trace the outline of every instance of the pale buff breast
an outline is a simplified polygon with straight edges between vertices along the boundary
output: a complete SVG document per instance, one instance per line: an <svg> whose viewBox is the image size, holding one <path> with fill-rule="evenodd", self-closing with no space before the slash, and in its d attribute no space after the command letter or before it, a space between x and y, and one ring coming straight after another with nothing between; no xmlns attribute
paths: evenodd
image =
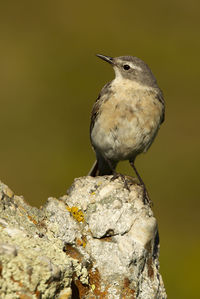
<svg viewBox="0 0 200 299"><path fill-rule="evenodd" d="M158 130L163 107L156 97L156 95L152 90L143 88L137 89L131 85L131 89L129 86L122 86L125 88L119 88L113 85L114 92L110 98L101 105L98 118L96 121L92 133L92 139L94 147L107 156L107 158L115 160L124 160L129 159L137 154L146 150L151 144Z"/></svg>

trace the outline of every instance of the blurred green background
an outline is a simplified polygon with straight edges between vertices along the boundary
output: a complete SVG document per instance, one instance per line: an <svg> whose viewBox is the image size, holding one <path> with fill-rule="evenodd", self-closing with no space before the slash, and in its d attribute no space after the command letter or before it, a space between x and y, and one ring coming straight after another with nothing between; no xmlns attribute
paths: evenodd
<svg viewBox="0 0 200 299"><path fill-rule="evenodd" d="M199 198L199 171L198 167L200 158L199 123L200 35L200 1L178 1L180 0L156 1L111 0L107 1L22 1L0 1L0 105L1 111L0 124L1 130L0 153L0 179L18 194L23 194L31 204L39 206L44 203L48 196L59 196L65 193L75 177L87 175L95 157L90 145L89 136L90 113L94 101L103 85L114 77L113 71L108 65L94 56L95 52L111 56L130 55L138 56L146 61L152 69L165 96L166 104L166 119L153 145L147 154L138 157L136 164L147 186L154 204L154 209L159 225L161 244L161 252L160 256L161 270L169 298L198 298L199 290L199 254L200 250L199 223L200 202ZM133 175L128 163L121 163L118 170Z"/></svg>

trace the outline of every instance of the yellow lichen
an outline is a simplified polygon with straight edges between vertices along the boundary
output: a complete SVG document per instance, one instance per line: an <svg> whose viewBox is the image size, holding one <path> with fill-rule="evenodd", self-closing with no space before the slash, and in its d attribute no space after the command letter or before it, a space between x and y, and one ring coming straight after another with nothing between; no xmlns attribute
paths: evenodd
<svg viewBox="0 0 200 299"><path fill-rule="evenodd" d="M87 247L86 246L86 242L84 240L82 244L83 248Z"/></svg>
<svg viewBox="0 0 200 299"><path fill-rule="evenodd" d="M69 212L70 212L74 219L75 219L79 222L84 222L84 215L82 211L77 207L76 206L70 207L68 206L66 207Z"/></svg>
<svg viewBox="0 0 200 299"><path fill-rule="evenodd" d="M77 246L82 246L84 249L86 246L86 241L84 236L83 239L76 239L76 242Z"/></svg>

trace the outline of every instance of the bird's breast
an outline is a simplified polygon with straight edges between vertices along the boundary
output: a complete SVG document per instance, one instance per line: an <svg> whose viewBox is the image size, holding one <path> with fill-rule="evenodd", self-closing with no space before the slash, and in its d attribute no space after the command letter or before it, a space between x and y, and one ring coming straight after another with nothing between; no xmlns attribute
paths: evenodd
<svg viewBox="0 0 200 299"><path fill-rule="evenodd" d="M135 154L143 151L150 146L158 130L163 108L161 103L156 99L156 93L151 90L140 89L136 90L132 88L125 88L125 92L122 88L116 88L111 94L109 98L101 104L97 120L95 122L94 127L91 133L91 137L94 148L104 152L107 157L111 159L118 160L129 159Z"/></svg>

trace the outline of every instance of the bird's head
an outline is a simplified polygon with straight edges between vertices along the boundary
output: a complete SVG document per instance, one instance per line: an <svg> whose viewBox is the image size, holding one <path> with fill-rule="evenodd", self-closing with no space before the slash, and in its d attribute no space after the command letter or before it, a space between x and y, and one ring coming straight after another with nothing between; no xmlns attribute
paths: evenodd
<svg viewBox="0 0 200 299"><path fill-rule="evenodd" d="M115 72L116 78L126 79L131 80L140 84L141 85L151 87L157 87L157 83L155 78L149 67L145 62L138 58L137 57L129 56L111 57L99 54L96 56L111 64L112 65Z"/></svg>

